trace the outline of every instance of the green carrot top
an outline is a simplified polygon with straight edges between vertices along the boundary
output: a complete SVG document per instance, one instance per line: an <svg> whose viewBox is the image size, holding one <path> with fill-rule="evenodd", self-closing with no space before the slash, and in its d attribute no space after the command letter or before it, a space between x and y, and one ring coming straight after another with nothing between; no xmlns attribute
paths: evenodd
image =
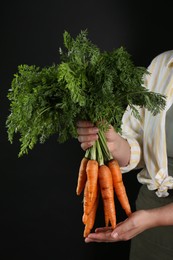
<svg viewBox="0 0 173 260"><path fill-rule="evenodd" d="M64 47L59 49L60 63L41 68L31 64L31 66L24 64L18 66L18 71L14 76L8 94L8 98L10 102L10 113L7 119L6 124L8 135L8 139L12 143L14 138L14 134L19 133L20 148L19 155L27 154L38 142L43 143L52 135L56 134L58 142L64 142L69 139L77 136L76 129L76 122L80 119L93 121L93 123L104 122L99 124L99 128L104 132L108 128L109 124L113 125L117 132L121 132L121 127L122 117L127 107L130 106L135 117L139 117L138 111L137 107L144 107L150 111L154 115L160 112L165 106L166 101L164 96L158 93L150 92L144 85L143 76L148 73L147 69L143 67L139 67L134 65L131 55L122 47L116 49L111 51L102 51L87 38L88 32L85 30L80 32L74 40L66 30L63 35L64 41Z"/></svg>

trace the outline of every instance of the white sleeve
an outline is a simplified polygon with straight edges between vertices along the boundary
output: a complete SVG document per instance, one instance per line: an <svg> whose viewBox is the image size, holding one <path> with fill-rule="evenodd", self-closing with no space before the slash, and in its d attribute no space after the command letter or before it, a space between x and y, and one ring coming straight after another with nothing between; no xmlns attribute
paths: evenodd
<svg viewBox="0 0 173 260"><path fill-rule="evenodd" d="M122 137L126 139L128 142L131 148L131 155L129 163L126 167L121 167L122 174L123 172L127 172L133 169L142 168L144 167L143 154L143 122L145 110L141 108L137 108L139 112L140 118L140 119L135 118L132 113L131 109L128 107L122 119Z"/></svg>

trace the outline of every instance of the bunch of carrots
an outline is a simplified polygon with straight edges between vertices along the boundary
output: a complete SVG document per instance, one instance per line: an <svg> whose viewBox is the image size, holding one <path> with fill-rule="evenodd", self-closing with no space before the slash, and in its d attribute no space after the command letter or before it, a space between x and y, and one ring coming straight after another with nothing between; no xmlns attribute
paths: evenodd
<svg viewBox="0 0 173 260"><path fill-rule="evenodd" d="M82 221L85 226L83 236L86 238L91 231L94 225L99 201L99 197L101 196L103 203L105 226L111 225L112 229L114 229L116 225L116 212L114 196L115 193L119 201L127 216L131 215L131 208L123 181L121 171L117 160L112 158L108 150L103 132L101 130L99 133L99 138L92 147L87 150L84 157L81 159L78 175L76 191L76 194L79 195L83 192L83 212Z"/></svg>

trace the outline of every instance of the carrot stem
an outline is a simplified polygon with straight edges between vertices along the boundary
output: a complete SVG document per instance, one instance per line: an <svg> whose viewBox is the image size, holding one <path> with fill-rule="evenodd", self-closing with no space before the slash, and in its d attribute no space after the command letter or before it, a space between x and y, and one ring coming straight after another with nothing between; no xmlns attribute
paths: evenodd
<svg viewBox="0 0 173 260"><path fill-rule="evenodd" d="M96 144L97 154L97 160L99 164L99 166L103 165L104 163L104 158L101 148L99 140L96 140Z"/></svg>
<svg viewBox="0 0 173 260"><path fill-rule="evenodd" d="M96 142L94 142L93 146L87 149L85 153L85 157L92 160L97 160L97 156L96 152L97 150L96 146Z"/></svg>
<svg viewBox="0 0 173 260"><path fill-rule="evenodd" d="M100 129L99 134L98 132L100 146L103 154L104 160L106 162L111 160L112 159L113 159L112 155L111 155L107 146L106 139L103 131L101 130Z"/></svg>
<svg viewBox="0 0 173 260"><path fill-rule="evenodd" d="M88 160L90 156L90 149L87 149L85 153L85 156Z"/></svg>

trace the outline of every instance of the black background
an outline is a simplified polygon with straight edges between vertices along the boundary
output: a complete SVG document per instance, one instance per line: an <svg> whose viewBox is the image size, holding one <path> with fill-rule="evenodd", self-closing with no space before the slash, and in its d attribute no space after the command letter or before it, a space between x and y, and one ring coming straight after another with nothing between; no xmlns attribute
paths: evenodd
<svg viewBox="0 0 173 260"><path fill-rule="evenodd" d="M66 29L74 38L82 29L88 29L90 39L103 50L111 50L116 47L125 46L132 55L136 65L147 66L156 55L173 47L172 9L171 1L164 1L160 4L156 1L130 1L126 0L88 1L63 0L35 1L6 1L1 5L0 24L0 120L0 157L1 161L0 172L0 234L1 238L0 251L1 259L32 259L48 259L53 260L62 258L67 260L72 259L78 260L108 258L120 256L124 259L128 259L130 241L115 243L85 244L83 237L83 225L81 220L82 212L82 196L77 197L75 192L79 163L84 154L77 140L71 140L59 145L54 135L43 145L38 144L28 155L18 159L19 146L18 135L11 146L8 140L5 125L6 119L9 113L9 103L7 99L7 94L13 75L17 70L17 65L25 63L31 65L46 66L59 61L58 50L63 44L63 33ZM136 179L136 171L123 175L133 210L134 202L139 186ZM96 226L104 225L101 204L97 213ZM118 221L122 221L125 217L124 213L117 203L117 215Z"/></svg>

